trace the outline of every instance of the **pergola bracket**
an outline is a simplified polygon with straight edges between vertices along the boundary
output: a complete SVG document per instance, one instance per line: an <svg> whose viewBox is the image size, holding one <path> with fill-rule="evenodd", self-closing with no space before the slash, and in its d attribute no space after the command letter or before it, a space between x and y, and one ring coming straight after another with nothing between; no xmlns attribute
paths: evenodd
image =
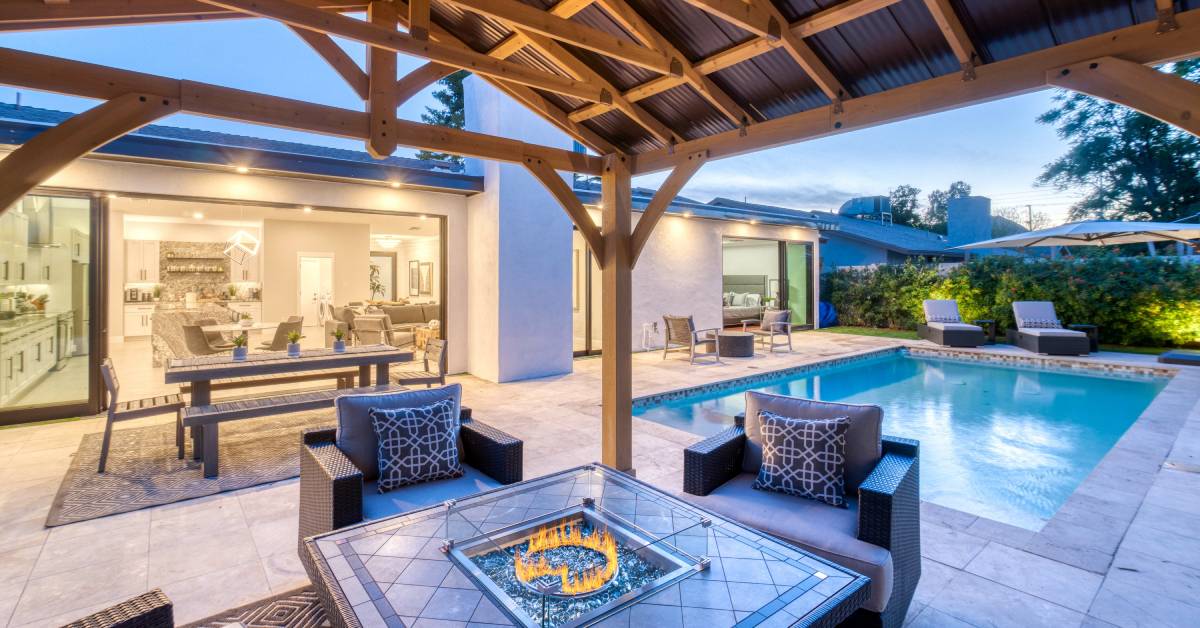
<svg viewBox="0 0 1200 628"><path fill-rule="evenodd" d="M556 170L539 157L526 155L522 163L526 168L551 194L568 215L587 243L599 265L603 268L604 239L601 232L582 203L575 194L571 186L566 183Z"/></svg>
<svg viewBox="0 0 1200 628"><path fill-rule="evenodd" d="M629 263L631 267L635 266L654 229L681 190L707 160L708 151L698 151L687 155L681 159L647 205L632 232Z"/></svg>

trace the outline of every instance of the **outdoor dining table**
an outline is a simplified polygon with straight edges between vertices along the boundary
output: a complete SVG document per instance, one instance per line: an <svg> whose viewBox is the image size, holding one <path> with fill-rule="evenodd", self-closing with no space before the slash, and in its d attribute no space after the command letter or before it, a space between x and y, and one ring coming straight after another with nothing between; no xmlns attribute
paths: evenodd
<svg viewBox="0 0 1200 628"><path fill-rule="evenodd" d="M388 345L349 346L341 353L330 348L302 350L298 357L289 357L286 352L271 352L251 353L243 360L235 360L229 355L215 355L173 359L166 365L164 379L167 384L191 384L190 408L212 406L212 381L269 375L281 375L309 371L358 367L359 386L365 388L371 386L372 369L376 388L389 385L389 368L391 364L408 362L413 359L413 354ZM193 458L205 460L206 475L215 474L218 424L192 425ZM275 397L281 400L297 396L293 393ZM205 455L208 447L213 449L212 455Z"/></svg>

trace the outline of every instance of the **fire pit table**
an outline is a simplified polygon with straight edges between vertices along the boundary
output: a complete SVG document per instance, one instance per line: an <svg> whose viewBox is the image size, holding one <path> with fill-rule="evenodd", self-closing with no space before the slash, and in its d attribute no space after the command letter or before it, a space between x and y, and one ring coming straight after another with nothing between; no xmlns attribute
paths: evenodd
<svg viewBox="0 0 1200 628"><path fill-rule="evenodd" d="M304 540L301 550L318 575L314 584L335 627L411 626L419 619L490 625L550 628L584 626L611 618L630 626L834 626L858 609L869 594L869 579L748 528L699 509L611 468L595 463L402 515L372 521Z"/></svg>

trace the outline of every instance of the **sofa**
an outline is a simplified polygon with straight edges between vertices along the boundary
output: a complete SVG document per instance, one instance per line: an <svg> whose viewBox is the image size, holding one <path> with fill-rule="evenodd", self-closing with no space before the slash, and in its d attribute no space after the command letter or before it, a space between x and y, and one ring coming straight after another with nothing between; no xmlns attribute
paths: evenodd
<svg viewBox="0 0 1200 628"><path fill-rule="evenodd" d="M426 326L432 321L441 321L441 305L436 303L426 304L394 305L385 305L377 306L377 310L386 315L390 322L392 342L397 346L405 346L413 343L415 339L414 328L420 326Z"/></svg>
<svg viewBox="0 0 1200 628"><path fill-rule="evenodd" d="M828 403L748 391L745 414L737 417L734 426L684 450L684 497L696 505L772 535L871 578L871 593L867 603L844 625L901 626L921 574L918 468L919 442L882 435L882 409L877 406ZM818 501L752 488L763 458L758 414L763 409L784 416L802 418L847 417L851 422L846 434L845 490L848 508L838 508Z"/></svg>

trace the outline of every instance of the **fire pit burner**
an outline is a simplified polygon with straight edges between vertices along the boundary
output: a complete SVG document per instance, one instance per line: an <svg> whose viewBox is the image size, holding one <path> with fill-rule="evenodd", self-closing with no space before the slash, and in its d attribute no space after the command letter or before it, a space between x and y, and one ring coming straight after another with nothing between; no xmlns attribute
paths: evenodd
<svg viewBox="0 0 1200 628"><path fill-rule="evenodd" d="M612 584L619 568L619 561L617 541L606 529L589 531L581 520L574 523L567 522L541 528L530 538L524 550L516 549L514 556L514 568L517 579L525 586L537 592L562 597L590 596L605 590Z"/></svg>

